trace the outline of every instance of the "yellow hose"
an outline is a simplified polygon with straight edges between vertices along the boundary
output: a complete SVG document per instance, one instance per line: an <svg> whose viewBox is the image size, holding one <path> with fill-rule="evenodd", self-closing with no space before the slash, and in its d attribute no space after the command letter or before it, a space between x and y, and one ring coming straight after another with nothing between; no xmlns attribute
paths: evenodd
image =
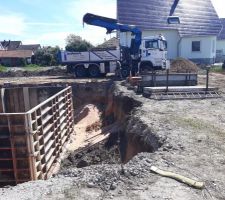
<svg viewBox="0 0 225 200"><path fill-rule="evenodd" d="M164 177L169 177L176 180L186 184L197 189L203 189L205 186L204 182L199 182L189 178L183 176L172 172L162 170L157 168L158 167L153 166L152 165L150 169L153 173L154 172Z"/></svg>

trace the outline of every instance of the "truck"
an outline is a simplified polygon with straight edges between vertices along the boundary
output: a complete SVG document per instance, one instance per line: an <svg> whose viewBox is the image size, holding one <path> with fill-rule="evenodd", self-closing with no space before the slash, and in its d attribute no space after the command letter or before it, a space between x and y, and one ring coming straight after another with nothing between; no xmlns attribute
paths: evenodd
<svg viewBox="0 0 225 200"><path fill-rule="evenodd" d="M123 77L129 76L131 73L133 76L138 72L150 71L157 70L163 70L169 68L170 63L167 59L167 42L164 36L160 35L156 36L142 37L142 31L137 27L132 25L120 24L116 19L108 18L96 15L90 13L86 13L83 18L83 23L100 27L106 28L108 34L114 31L127 32L131 32L133 37L130 42L130 46L121 46L116 49L93 50L82 52L77 52L59 51L59 60L61 64L67 65L67 69L71 72L75 73L76 77L83 77L87 76L94 77L98 77L105 74L114 72L119 71L120 75Z"/></svg>

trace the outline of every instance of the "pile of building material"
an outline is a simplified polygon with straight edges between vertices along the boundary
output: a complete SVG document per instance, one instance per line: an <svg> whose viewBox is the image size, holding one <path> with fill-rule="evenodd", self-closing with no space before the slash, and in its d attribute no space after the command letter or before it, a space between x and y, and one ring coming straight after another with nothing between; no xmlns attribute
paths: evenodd
<svg viewBox="0 0 225 200"><path fill-rule="evenodd" d="M174 60L171 63L170 72L179 73L196 73L198 72L198 68L196 64L189 60L182 58L178 58Z"/></svg>

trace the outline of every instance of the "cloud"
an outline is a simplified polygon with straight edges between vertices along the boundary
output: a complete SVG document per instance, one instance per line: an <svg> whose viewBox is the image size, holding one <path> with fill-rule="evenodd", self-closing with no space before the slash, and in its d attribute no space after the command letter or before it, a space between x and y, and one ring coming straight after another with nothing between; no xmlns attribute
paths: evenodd
<svg viewBox="0 0 225 200"><path fill-rule="evenodd" d="M83 15L87 13L91 13L107 17L116 18L116 0L97 0L90 2L90 0L72 0L68 5L68 11L67 9L68 14L76 20L76 22L81 23L82 21Z"/></svg>
<svg viewBox="0 0 225 200"><path fill-rule="evenodd" d="M224 5L224 0L212 0L213 5L217 12L219 17L222 18L224 18L225 16L224 7L225 3Z"/></svg>
<svg viewBox="0 0 225 200"><path fill-rule="evenodd" d="M105 34L106 30L102 28L93 26L87 25L83 28L82 19L84 14L88 12L108 17L116 18L116 0L97 0L90 2L90 0L69 0L63 2L63 10L61 14L57 14L57 18L53 21L55 16L51 14L51 19L47 17L45 22L45 18L33 18L25 12L23 13L13 12L7 8L2 9L2 7L0 4L0 10L2 11L0 14L0 22L1 26L0 31L0 37L15 40L22 40L23 44L38 43L42 45L49 45L53 46L58 45L61 47L65 47L65 41L66 37L70 34L75 34L80 36L95 45L103 43L105 38L109 40L110 36ZM22 3L27 4L31 3L30 0L18 0ZM40 2L44 2L44 0L36 0L35 3ZM48 0L54 3L53 0Z"/></svg>
<svg viewBox="0 0 225 200"><path fill-rule="evenodd" d="M26 29L27 26L26 25L24 17L20 15L12 14L8 14L6 15L0 15L0 25L1 23L0 33L15 35L22 35Z"/></svg>
<svg viewBox="0 0 225 200"><path fill-rule="evenodd" d="M26 22L26 25L31 26L40 26L47 27L45 26L50 27L48 26L53 27L57 27L70 26L70 24L68 23L57 23L51 22L53 23L49 22L51 23L45 22Z"/></svg>
<svg viewBox="0 0 225 200"><path fill-rule="evenodd" d="M104 42L104 39L108 40L111 37L115 36L115 34L107 35L106 34L106 30L98 27L86 26L85 27L85 28L79 31L77 31L73 34L79 35L84 39L90 42L95 45L96 45L100 44Z"/></svg>
<svg viewBox="0 0 225 200"><path fill-rule="evenodd" d="M69 32L47 32L49 33L40 34L39 36L33 37L28 38L23 41L24 44L39 43L43 45L44 46L55 46L57 45L61 47L62 49L65 45L65 41L66 37L71 33Z"/></svg>
<svg viewBox="0 0 225 200"><path fill-rule="evenodd" d="M104 39L109 39L110 35L106 35L106 30L103 28L89 25L85 25L83 29L82 19L83 17L86 13L92 13L98 15L112 18L116 18L116 0L97 0L90 2L90 0L72 0L68 5L67 13L74 21L74 34L78 35L95 45L100 44L104 42ZM110 36L115 36L115 34L113 34Z"/></svg>

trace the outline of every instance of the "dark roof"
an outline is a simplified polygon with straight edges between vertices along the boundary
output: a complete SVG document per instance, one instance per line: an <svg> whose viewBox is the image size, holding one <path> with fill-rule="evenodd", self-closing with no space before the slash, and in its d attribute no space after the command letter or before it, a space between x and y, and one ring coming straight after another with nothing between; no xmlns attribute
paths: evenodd
<svg viewBox="0 0 225 200"><path fill-rule="evenodd" d="M210 0L117 0L117 4L118 22L125 24L129 24L138 26L141 30L157 30L178 29L181 37L186 36L193 36L217 35L221 29L221 25L217 14ZM180 25L171 24L167 24L167 19L169 15L179 16L180 20Z"/></svg>
<svg viewBox="0 0 225 200"><path fill-rule="evenodd" d="M222 25L222 29L218 36L219 41L220 40L224 40L225 38L225 18L221 18L220 20Z"/></svg>
<svg viewBox="0 0 225 200"><path fill-rule="evenodd" d="M39 49L41 47L40 44L32 44L30 45L20 45L18 48L18 50L31 50L35 51Z"/></svg>
<svg viewBox="0 0 225 200"><path fill-rule="evenodd" d="M7 41L3 40L5 41L2 41L0 42L2 45L4 49L9 50L15 50L23 43L20 41L9 41L11 40Z"/></svg>
<svg viewBox="0 0 225 200"><path fill-rule="evenodd" d="M32 57L33 53L33 51L29 50L8 50L10 51L6 50L1 50L0 53L0 58L28 58Z"/></svg>

